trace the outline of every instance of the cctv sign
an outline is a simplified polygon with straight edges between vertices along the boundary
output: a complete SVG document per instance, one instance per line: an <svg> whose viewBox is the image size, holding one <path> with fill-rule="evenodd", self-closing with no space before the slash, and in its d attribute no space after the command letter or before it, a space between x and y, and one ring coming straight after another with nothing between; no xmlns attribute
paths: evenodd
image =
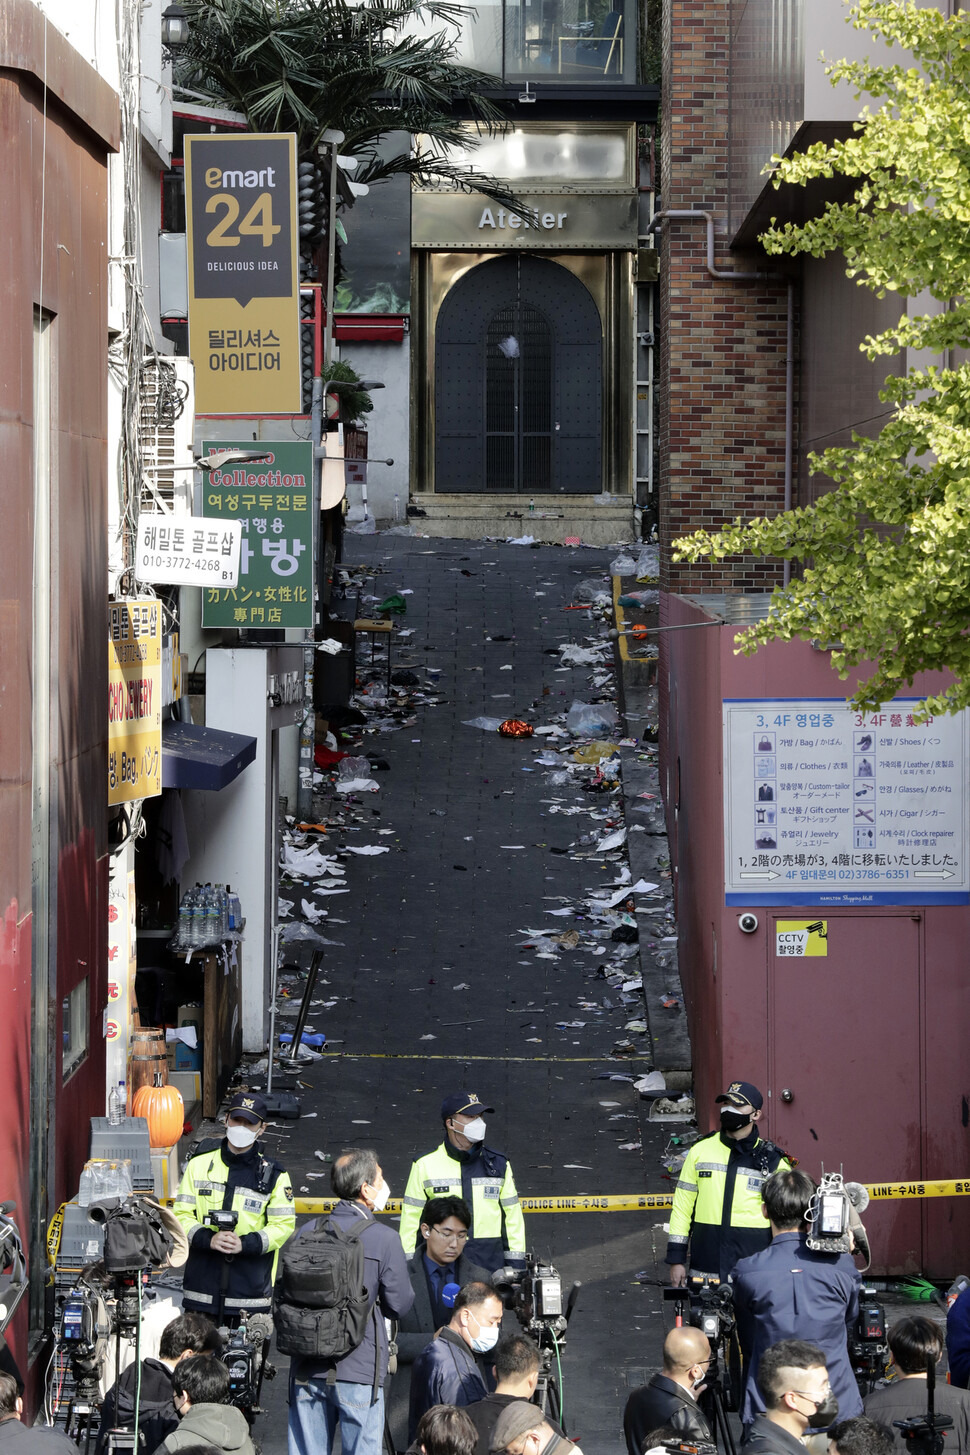
<svg viewBox="0 0 970 1455"><path fill-rule="evenodd" d="M296 138L289 134L236 133L185 137L186 214L188 239L190 352L196 367L196 410L202 414L262 415L301 412L299 294L296 217Z"/></svg>

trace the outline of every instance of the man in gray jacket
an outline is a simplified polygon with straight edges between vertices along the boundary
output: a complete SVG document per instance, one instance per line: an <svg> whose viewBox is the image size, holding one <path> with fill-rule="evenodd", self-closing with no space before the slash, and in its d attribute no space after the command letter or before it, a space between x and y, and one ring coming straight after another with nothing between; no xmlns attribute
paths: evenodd
<svg viewBox="0 0 970 1455"><path fill-rule="evenodd" d="M228 1404L230 1381L228 1368L212 1355L195 1355L180 1362L173 1376L173 1399L175 1410L179 1417L179 1425L158 1447L156 1455L174 1455L178 1451L200 1446L212 1447L226 1455L255 1455L247 1421L240 1409Z"/></svg>
<svg viewBox="0 0 970 1455"><path fill-rule="evenodd" d="M377 1222L373 1216L386 1206L390 1193L375 1152L364 1148L345 1151L332 1166L331 1187L340 1200L330 1217L347 1230L363 1225L360 1239L365 1261L364 1282L372 1303L363 1341L343 1359L294 1358L290 1370L288 1443L289 1455L330 1455L339 1422L343 1455L380 1455L384 1432L384 1386L388 1369L388 1343L385 1319L401 1319L409 1312L414 1299L400 1238L393 1229ZM315 1225L310 1222L296 1233L297 1239Z"/></svg>

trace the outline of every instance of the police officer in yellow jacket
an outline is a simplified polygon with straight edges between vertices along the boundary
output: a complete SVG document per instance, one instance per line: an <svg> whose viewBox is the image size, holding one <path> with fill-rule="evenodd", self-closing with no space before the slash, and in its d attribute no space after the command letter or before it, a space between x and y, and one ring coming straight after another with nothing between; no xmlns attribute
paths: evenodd
<svg viewBox="0 0 970 1455"><path fill-rule="evenodd" d="M485 1145L486 1126L484 1116L495 1109L482 1104L475 1093L458 1092L443 1099L441 1113L446 1139L432 1152L413 1162L404 1196L399 1232L407 1257L414 1252L422 1214L428 1199L448 1196L463 1198L472 1212L472 1223L464 1252L468 1261L493 1272L506 1264L522 1263L526 1252L525 1225L509 1159Z"/></svg>
<svg viewBox="0 0 970 1455"><path fill-rule="evenodd" d="M183 1274L183 1309L203 1312L218 1323L237 1324L242 1314L270 1313L278 1251L295 1230L295 1215L290 1177L280 1165L264 1156L257 1142L266 1125L266 1102L256 1093L242 1092L233 1095L228 1107L225 1139L201 1143L186 1165L173 1208L189 1239L189 1254Z"/></svg>
<svg viewBox="0 0 970 1455"><path fill-rule="evenodd" d="M756 1087L746 1081L733 1081L716 1100L721 1106L719 1129L693 1143L682 1166L673 1199L666 1256L672 1286L685 1284L688 1263L692 1273L710 1275L726 1281L738 1260L769 1246L772 1230L762 1211L762 1185L766 1177L779 1170L791 1170L791 1164L778 1146L758 1136L757 1124L762 1115L763 1097Z"/></svg>

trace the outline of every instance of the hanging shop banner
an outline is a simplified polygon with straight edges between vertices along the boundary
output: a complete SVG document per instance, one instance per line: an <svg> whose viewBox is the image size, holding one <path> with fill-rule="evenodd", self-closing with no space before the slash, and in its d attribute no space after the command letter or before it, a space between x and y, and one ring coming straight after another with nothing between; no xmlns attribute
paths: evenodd
<svg viewBox="0 0 970 1455"><path fill-rule="evenodd" d="M133 854L126 850L110 858L108 898L108 1004L105 1019L106 1059L106 1087L108 1092L121 1081L128 1082L128 1055L132 1014L135 1004L134 989L137 966L137 945L135 875L132 865Z"/></svg>
<svg viewBox="0 0 970 1455"><path fill-rule="evenodd" d="M159 584L219 585L232 588L238 584L241 530L237 522L226 522L218 526L202 518L143 512L139 515L135 570L137 580Z"/></svg>
<svg viewBox="0 0 970 1455"><path fill-rule="evenodd" d="M161 795L161 721L162 701L161 678L161 609L157 598L109 603L108 749L108 803L112 805Z"/></svg>
<svg viewBox="0 0 970 1455"><path fill-rule="evenodd" d="M296 137L290 134L241 133L185 137L185 176L188 255L190 353L196 366L196 413L244 415L301 412L300 336L296 214Z"/></svg>
<svg viewBox="0 0 970 1455"><path fill-rule="evenodd" d="M970 723L966 712L916 722L920 700L899 698L876 713L857 713L841 699L724 700L723 712L726 903L736 905L798 904L845 905L970 903L970 854L968 850L968 780L970 776ZM800 954L822 953L817 929Z"/></svg>
<svg viewBox="0 0 970 1455"><path fill-rule="evenodd" d="M208 584L203 591L203 626L258 630L313 627L314 541L312 502L313 447L310 442L267 442L265 464L209 470L203 493L203 514L206 518L237 521L242 529L238 586L229 589ZM203 454L230 449L252 450L252 440L235 442L215 441L203 443Z"/></svg>

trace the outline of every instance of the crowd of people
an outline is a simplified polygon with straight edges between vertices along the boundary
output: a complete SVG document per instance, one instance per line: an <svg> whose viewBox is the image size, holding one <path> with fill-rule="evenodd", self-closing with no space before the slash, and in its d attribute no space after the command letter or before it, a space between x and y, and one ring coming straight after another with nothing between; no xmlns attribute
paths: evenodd
<svg viewBox="0 0 970 1455"><path fill-rule="evenodd" d="M158 1356L125 1371L105 1399L95 1455L109 1450L111 1429L131 1423L138 1407L139 1454L254 1455L248 1421L232 1404L218 1328L273 1309L295 1268L314 1291L300 1323L325 1332L290 1357L288 1455L332 1455L338 1432L343 1455L378 1455L389 1446L389 1417L406 1419L408 1455L570 1455L579 1448L536 1400L544 1353L524 1331L503 1334L504 1303L492 1281L496 1270L525 1262L524 1222L509 1160L485 1144L487 1107L472 1093L458 1092L442 1102L443 1141L411 1166L399 1230L378 1218L391 1194L375 1151L359 1148L344 1152L332 1165L333 1213L296 1229L290 1177L259 1148L267 1106L248 1091L231 1098L224 1138L197 1147L186 1167L174 1207L189 1240L182 1314L163 1331ZM755 1085L734 1080L717 1099L720 1126L691 1146L677 1180L665 1259L688 1318L667 1333L659 1371L627 1400L622 1426L629 1455L718 1441L725 1428L721 1390L737 1381L742 1455L805 1455L871 1455L889 1455L908 1447L898 1422L926 1414L928 1380L949 1352L950 1381L936 1384L936 1411L950 1420L944 1449L970 1454L970 1286L949 1311L948 1336L927 1316L901 1318L889 1330L889 1374L863 1398L850 1361L848 1341L858 1317L861 1277L854 1252L869 1253L858 1217L854 1251L825 1252L807 1240L818 1188L784 1151L758 1134L764 1100ZM712 1343L689 1319L691 1293L701 1280L730 1288L732 1339ZM0 1455L23 1455L16 1384L0 1374ZM325 1288L347 1267L356 1271L357 1306Z"/></svg>

